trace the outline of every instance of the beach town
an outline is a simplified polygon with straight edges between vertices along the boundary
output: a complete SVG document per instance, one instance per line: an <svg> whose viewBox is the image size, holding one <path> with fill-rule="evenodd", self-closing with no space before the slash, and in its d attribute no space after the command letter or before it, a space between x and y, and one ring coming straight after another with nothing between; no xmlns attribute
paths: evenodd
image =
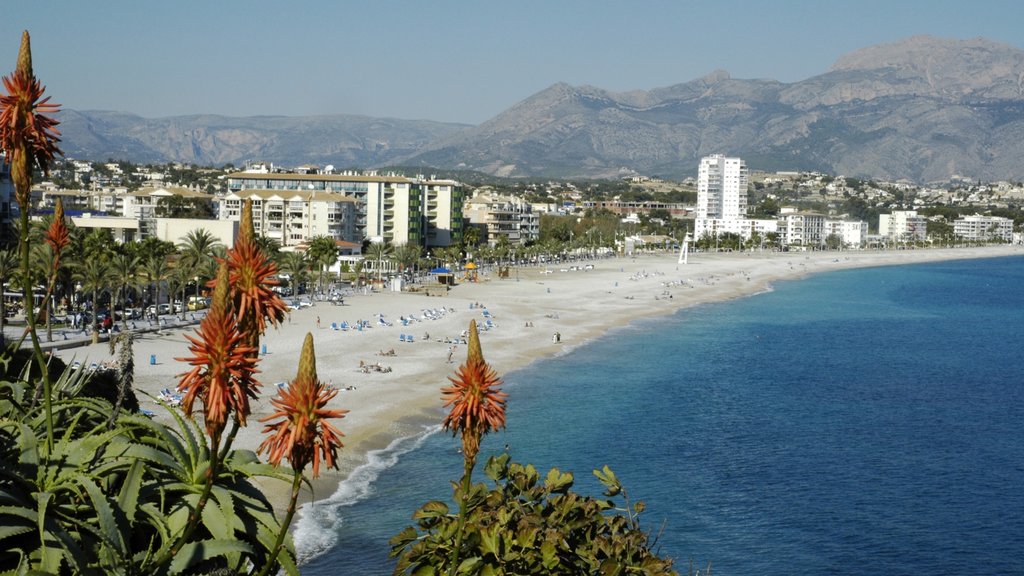
<svg viewBox="0 0 1024 576"><path fill-rule="evenodd" d="M442 421L441 389L466 355L466 329L475 320L486 359L502 375L542 358L551 357L641 319L674 313L689 306L750 296L770 289L774 283L846 268L898 265L948 260L1024 255L1019 245L964 248L800 253L761 252L689 254L684 261L677 252L664 252L589 260L585 266L526 266L506 279L482 269L476 282L461 282L436 297L423 292L373 291L351 293L342 304L312 300L312 305L292 310L280 325L268 329L261 348L258 378L264 389L253 405L253 418L236 438L235 447L255 449L263 439L257 419L272 412L269 400L275 386L284 386L294 378L302 340L308 332L314 336L320 380L340 390L330 407L350 410L337 424L344 434L339 470L323 474L303 496L305 502L329 496L350 471L366 461L367 454ZM142 407L155 418L169 421L175 399L173 392L187 365L175 359L188 356L186 335L196 327L196 323L166 324L159 332L140 322L134 343L135 389ZM67 363L101 367L115 361L107 343L90 344L83 338L79 346L53 347L53 353ZM283 505L289 488L284 482L262 487L275 503Z"/></svg>

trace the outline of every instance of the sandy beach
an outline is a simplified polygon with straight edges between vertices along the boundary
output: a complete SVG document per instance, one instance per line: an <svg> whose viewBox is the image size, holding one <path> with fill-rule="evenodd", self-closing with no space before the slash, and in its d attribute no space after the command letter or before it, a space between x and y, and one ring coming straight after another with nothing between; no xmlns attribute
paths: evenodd
<svg viewBox="0 0 1024 576"><path fill-rule="evenodd" d="M341 306L323 302L292 312L290 319L265 334L260 379L264 386L248 427L239 433L234 447L255 449L262 440L260 418L268 414L276 383L293 379L303 338L307 332L314 334L319 378L341 390L332 403L351 412L336 424L345 434L340 470L322 474L308 499L328 497L351 470L364 462L370 450L386 448L395 438L408 436L442 420L440 389L465 357L466 347L460 340L472 319L479 325L484 356L501 375L582 344L608 330L645 317L668 314L685 307L742 297L767 290L775 282L832 270L946 260L1024 255L1024 248L1017 246L858 252L690 254L686 264L678 263L678 254L655 254L584 261L571 264L514 269L506 280L484 272L477 283L464 282L452 288L446 296L388 292L352 295ZM189 355L183 329L140 335L135 342L135 385L142 407L169 421L166 410L155 401L160 390L175 387L186 365L173 359ZM55 351L66 362L100 363L112 359L106 343ZM282 503L287 486L265 486L270 497ZM354 329L360 320L369 327Z"/></svg>

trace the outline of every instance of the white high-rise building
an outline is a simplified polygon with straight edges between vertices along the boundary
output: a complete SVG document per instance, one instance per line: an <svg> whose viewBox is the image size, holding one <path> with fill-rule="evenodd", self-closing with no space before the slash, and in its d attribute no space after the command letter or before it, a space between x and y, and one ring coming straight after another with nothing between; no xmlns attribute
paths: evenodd
<svg viewBox="0 0 1024 576"><path fill-rule="evenodd" d="M731 220L745 218L747 209L747 195L748 175L747 168L742 159L726 157L722 155L712 155L701 159L698 176L698 209L697 218Z"/></svg>

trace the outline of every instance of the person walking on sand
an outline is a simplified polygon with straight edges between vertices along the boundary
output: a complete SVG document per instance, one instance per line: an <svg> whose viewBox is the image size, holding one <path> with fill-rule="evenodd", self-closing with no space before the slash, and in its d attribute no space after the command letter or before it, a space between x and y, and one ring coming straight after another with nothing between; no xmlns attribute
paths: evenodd
<svg viewBox="0 0 1024 576"><path fill-rule="evenodd" d="M454 350L453 346L449 346L448 350L447 359L447 363L451 363Z"/></svg>
<svg viewBox="0 0 1024 576"><path fill-rule="evenodd" d="M317 316L316 321L317 328L320 329L321 327L321 320L319 316Z"/></svg>

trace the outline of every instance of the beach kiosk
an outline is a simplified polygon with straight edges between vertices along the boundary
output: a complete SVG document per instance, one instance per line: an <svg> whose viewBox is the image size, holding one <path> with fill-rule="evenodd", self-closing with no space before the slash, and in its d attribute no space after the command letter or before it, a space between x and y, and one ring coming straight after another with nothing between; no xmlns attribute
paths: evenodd
<svg viewBox="0 0 1024 576"><path fill-rule="evenodd" d="M465 267L466 271L464 275L464 280L471 282L478 282L477 271L477 267L474 262L468 262Z"/></svg>
<svg viewBox="0 0 1024 576"><path fill-rule="evenodd" d="M450 269L443 267L439 267L431 270L430 274L435 276L438 284L443 285L447 287L454 286L455 282L455 276Z"/></svg>

